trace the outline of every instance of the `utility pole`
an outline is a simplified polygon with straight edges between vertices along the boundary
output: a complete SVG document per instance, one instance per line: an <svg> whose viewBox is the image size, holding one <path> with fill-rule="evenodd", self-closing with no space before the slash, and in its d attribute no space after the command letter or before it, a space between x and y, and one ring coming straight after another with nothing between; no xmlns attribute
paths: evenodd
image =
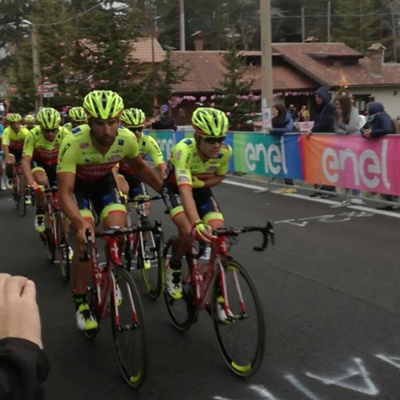
<svg viewBox="0 0 400 400"><path fill-rule="evenodd" d="M266 132L271 119L270 109L272 105L273 97L272 95L273 91L272 66L272 45L271 40L272 36L271 31L271 4L270 0L260 0L261 36L262 58L262 69L261 73L262 83L261 104L262 110L262 124L263 132Z"/></svg>
<svg viewBox="0 0 400 400"><path fill-rule="evenodd" d="M180 51L185 51L185 21L184 4L184 0L179 0L180 18L179 17L180 35Z"/></svg>
<svg viewBox="0 0 400 400"><path fill-rule="evenodd" d="M305 9L304 5L301 9L301 26L302 42L304 42L306 37L305 34Z"/></svg>
<svg viewBox="0 0 400 400"><path fill-rule="evenodd" d="M327 42L329 43L331 40L331 2L332 1L328 0L327 5L328 6L327 15L328 20L327 21Z"/></svg>
<svg viewBox="0 0 400 400"><path fill-rule="evenodd" d="M30 26L31 30L32 57L33 81L35 93L35 113L40 109L38 108L43 106L43 102L42 95L38 94L39 86L41 82L40 62L39 55L38 35L37 28L35 24L28 20L25 19L21 21Z"/></svg>

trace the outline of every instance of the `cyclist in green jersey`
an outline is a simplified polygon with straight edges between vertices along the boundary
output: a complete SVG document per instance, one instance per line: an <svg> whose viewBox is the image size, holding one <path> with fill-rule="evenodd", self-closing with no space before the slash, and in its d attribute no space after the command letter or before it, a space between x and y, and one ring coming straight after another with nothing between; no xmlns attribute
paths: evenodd
<svg viewBox="0 0 400 400"><path fill-rule="evenodd" d="M25 129L26 127L29 131L31 130L35 127L36 123L36 119L35 115L31 114L27 114L24 118L24 123Z"/></svg>
<svg viewBox="0 0 400 400"><path fill-rule="evenodd" d="M58 167L57 173L60 205L64 213L71 222L71 227L76 233L77 242L72 262L72 272L77 325L79 330L90 330L98 328L98 323L89 306L86 295L88 283L91 273L91 261L80 261L87 242L86 231L91 230L93 239L95 228L91 204L103 223L104 229L126 226L126 208L121 199L113 172L115 165L122 160L126 161L136 172L140 179L157 191L161 193L162 183L149 165L145 163L139 155L138 143L134 135L127 129L120 126L120 117L124 109L122 98L117 93L106 90L96 90L91 92L85 97L83 106L89 117L88 125L82 125L72 130L63 141L59 152Z"/></svg>
<svg viewBox="0 0 400 400"><path fill-rule="evenodd" d="M64 129L65 128L70 131L75 128L83 124L87 124L88 120L87 115L84 108L80 106L77 106L70 109L68 114L70 121L64 125Z"/></svg>
<svg viewBox="0 0 400 400"><path fill-rule="evenodd" d="M184 139L175 145L168 162L163 187L163 198L172 219L180 232L174 246L166 278L167 290L173 298L178 299L182 297L181 269L181 258L190 248L193 237L205 242L211 242L215 238L211 231L223 226L224 220L218 204L210 188L221 183L227 173L232 152L231 146L223 143L228 129L228 119L225 113L216 109L203 107L195 110L192 117L192 124L195 130L194 138Z"/></svg>

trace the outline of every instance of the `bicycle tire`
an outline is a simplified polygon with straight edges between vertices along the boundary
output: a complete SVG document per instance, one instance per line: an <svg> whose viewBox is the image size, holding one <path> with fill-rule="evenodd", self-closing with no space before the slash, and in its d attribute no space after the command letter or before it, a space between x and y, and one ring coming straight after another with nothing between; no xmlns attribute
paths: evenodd
<svg viewBox="0 0 400 400"><path fill-rule="evenodd" d="M21 217L24 217L26 214L26 206L24 193L24 189L22 186L22 182L23 182L21 177L19 177L18 180L18 190L17 188L19 198L19 202L18 206L19 212Z"/></svg>
<svg viewBox="0 0 400 400"><path fill-rule="evenodd" d="M153 299L157 299L159 297L161 290L161 286L162 275L161 271L162 259L162 239L160 235L154 236L152 232L150 231L147 238L147 247L149 250L146 255L149 266L145 266L142 246L139 242L139 249L137 259L138 267L141 268L148 296Z"/></svg>
<svg viewBox="0 0 400 400"><path fill-rule="evenodd" d="M96 290L92 287L88 287L87 292L87 298L92 315L96 316L98 323L100 323L100 319L96 311L97 295ZM94 340L97 335L99 331L99 326L98 328L84 331L83 332L84 337L89 340Z"/></svg>
<svg viewBox="0 0 400 400"><path fill-rule="evenodd" d="M249 275L242 265L233 260L226 260L224 263L224 268L227 296L229 305L229 310L233 313L233 318L222 323L219 317L217 308L218 306L217 296L218 296L220 272L219 273L215 285L214 299L212 309L212 316L219 346L224 359L229 368L238 376L246 378L254 374L259 368L263 358L264 353L265 333L264 321L262 308L254 285ZM240 293L244 302L240 302ZM245 312L242 308L243 304L246 308Z"/></svg>
<svg viewBox="0 0 400 400"><path fill-rule="evenodd" d="M195 319L195 309L193 303L193 286L188 263L185 257L186 262L182 262L182 277L184 277L182 284L183 294L182 299L173 299L168 292L166 285L166 273L171 255L172 249L173 239L170 239L165 246L162 261L162 283L164 294L164 298L168 313L172 323L176 329L182 332L188 330Z"/></svg>
<svg viewBox="0 0 400 400"><path fill-rule="evenodd" d="M122 267L117 267L114 273L116 285L118 285L122 299L118 300L111 289L110 294L111 323L118 365L123 376L128 385L134 388L138 388L144 380L146 372L147 360L146 338L145 334L144 315L140 294L134 281L128 271ZM116 308L118 311L118 317L116 314Z"/></svg>
<svg viewBox="0 0 400 400"><path fill-rule="evenodd" d="M19 180L17 175L15 175L15 177L13 179L13 184L12 195L15 203L15 207L18 212L19 208L21 200L21 196L19 192Z"/></svg>
<svg viewBox="0 0 400 400"><path fill-rule="evenodd" d="M65 228L63 219L62 214L58 211L56 215L57 220L56 224L57 228L57 237L58 241L57 246L58 254L58 258L62 280L66 283L68 283L70 278L70 267L71 261L69 258L69 244L68 235Z"/></svg>
<svg viewBox="0 0 400 400"><path fill-rule="evenodd" d="M56 249L50 227L46 227L44 234L46 243L47 251L49 259L50 264L54 264L56 257Z"/></svg>

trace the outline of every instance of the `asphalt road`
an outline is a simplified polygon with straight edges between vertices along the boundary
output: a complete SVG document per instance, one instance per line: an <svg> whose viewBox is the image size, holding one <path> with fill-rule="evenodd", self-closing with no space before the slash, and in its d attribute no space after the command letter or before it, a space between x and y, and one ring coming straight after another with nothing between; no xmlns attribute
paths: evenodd
<svg viewBox="0 0 400 400"><path fill-rule="evenodd" d="M211 320L205 312L188 332L181 334L171 326L162 297L154 302L143 296L146 316L146 330L149 346L149 362L146 380L139 390L133 391L122 380L115 359L109 320L102 321L102 331L93 342L87 341L75 328L73 302L55 267L47 262L45 249L34 232L32 209L24 219L18 215L9 196L0 192L0 270L28 276L36 282L43 326L44 344L50 358L51 370L45 386L48 399L67 400L140 399L153 400L191 399L198 400L300 400L304 399L323 400L400 399L400 280L399 213L376 214L374 210L362 207L331 208L328 201L310 201L307 196L283 195L271 192L257 193L255 188L224 184L215 189L215 194L222 206L227 226L262 224L268 219L275 222L277 246L262 253L255 253L251 249L258 236L251 234L242 237L231 253L248 268L258 289L264 309L267 335L264 361L258 373L250 379L242 380L234 376L225 366L217 346ZM172 223L162 214L160 205L154 207L154 215L160 215L168 237L173 231Z"/></svg>

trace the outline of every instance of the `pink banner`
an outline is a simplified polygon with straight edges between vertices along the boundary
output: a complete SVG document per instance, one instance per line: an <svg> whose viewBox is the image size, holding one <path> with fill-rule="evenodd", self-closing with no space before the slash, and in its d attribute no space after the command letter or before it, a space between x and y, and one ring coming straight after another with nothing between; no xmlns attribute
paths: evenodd
<svg viewBox="0 0 400 400"><path fill-rule="evenodd" d="M367 139L360 136L345 136L329 134L325 135L313 135L309 138L301 137L302 148L304 181L311 183L325 184L353 189L359 189L372 192L400 195L400 135L387 135L381 138Z"/></svg>

